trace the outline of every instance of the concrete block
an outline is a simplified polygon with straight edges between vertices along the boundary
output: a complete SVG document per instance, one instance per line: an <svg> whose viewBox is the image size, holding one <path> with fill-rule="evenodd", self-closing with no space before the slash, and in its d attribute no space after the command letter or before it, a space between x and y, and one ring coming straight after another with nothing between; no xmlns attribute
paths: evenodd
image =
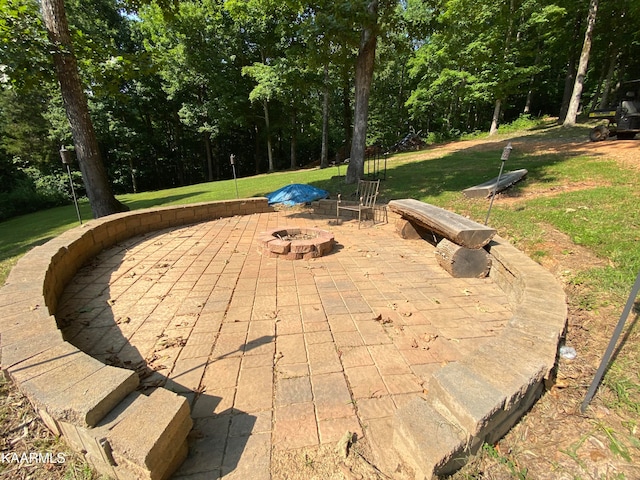
<svg viewBox="0 0 640 480"><path fill-rule="evenodd" d="M137 235L138 230L141 225L141 221L140 216L136 215L128 216L125 220L126 227L126 231L132 236Z"/></svg>
<svg viewBox="0 0 640 480"><path fill-rule="evenodd" d="M486 435L483 435L484 441L490 444L494 444L505 435L514 425L520 421L522 417L542 395L545 389L544 381L529 384L528 389L520 399L507 410L503 416L496 416L486 430Z"/></svg>
<svg viewBox="0 0 640 480"><path fill-rule="evenodd" d="M63 341L61 337L52 339L50 334L45 333L43 338L38 336L35 343L40 345L31 345L32 349L27 349L28 344L24 343L12 344L7 349L3 348L3 357L4 367L15 381L19 383L25 382L31 379L72 362L77 358L86 355L75 347ZM5 350L10 351L12 347L17 347L16 352L20 352L23 357L18 361L10 362L9 356Z"/></svg>
<svg viewBox="0 0 640 480"><path fill-rule="evenodd" d="M40 290L32 285L27 288L23 288L14 284L7 288L11 291L10 300L6 305L1 306L3 317L12 317L16 315L25 314L29 315L31 312L40 311L44 314L47 314L46 308L44 304L44 298L41 294Z"/></svg>
<svg viewBox="0 0 640 480"><path fill-rule="evenodd" d="M430 480L434 475L447 470L453 471L463 465L468 445L468 434L459 426L454 424L445 418L423 399L417 398L396 411L394 420L393 445L401 458L415 471L414 479L419 480L425 479Z"/></svg>
<svg viewBox="0 0 640 480"><path fill-rule="evenodd" d="M504 394L482 379L476 376L474 372L467 367L456 363L451 363L435 372L429 384L429 392L432 403L437 408L443 408L442 413L447 412L471 435L475 435L482 430L495 414L504 408L506 398Z"/></svg>
<svg viewBox="0 0 640 480"><path fill-rule="evenodd" d="M83 448L92 458L92 464L98 462L105 467L107 471L110 471L111 478L117 478L111 467L116 464L113 458L111 446L107 439L108 434L114 427L135 410L132 406L138 402L143 402L148 398L136 391L130 394L126 397L115 407L94 427L86 427L74 426ZM100 467L98 470L103 471Z"/></svg>
<svg viewBox="0 0 640 480"><path fill-rule="evenodd" d="M188 454L188 444L186 440L180 445L178 445L174 448L175 454L171 462L164 473L157 472L144 469L132 462L125 460L114 467L115 478L119 480L129 480L133 479L140 480L162 480L170 478L172 473L175 472L184 461Z"/></svg>
<svg viewBox="0 0 640 480"><path fill-rule="evenodd" d="M34 307L30 304L24 303L18 311L14 312L14 306L2 309L2 317L0 320L0 327L2 334L0 340L3 347L9 346L16 343L23 343L42 333L50 334L53 342L55 338L58 328L55 317L51 316L43 305Z"/></svg>
<svg viewBox="0 0 640 480"><path fill-rule="evenodd" d="M108 430L98 428L76 427L76 430L80 439L83 449L95 459L107 465L112 465L115 463L111 454L111 445L106 441L106 437Z"/></svg>
<svg viewBox="0 0 640 480"><path fill-rule="evenodd" d="M59 421L58 424L66 443L72 447L75 451L79 452L83 450L83 445L75 425L63 421Z"/></svg>
<svg viewBox="0 0 640 480"><path fill-rule="evenodd" d="M105 366L80 382L75 384L50 401L48 411L56 418L63 419L82 426L94 426L125 397L136 389L139 383L139 378L135 372L120 368L109 366Z"/></svg>
<svg viewBox="0 0 640 480"><path fill-rule="evenodd" d="M460 364L464 366L505 395L506 399L504 409L509 410L523 398L531 386L542 381L546 373L546 369L543 363L538 361L529 361L528 356L523 356L512 346L493 341L480 347L475 351L461 360Z"/></svg>
<svg viewBox="0 0 640 480"><path fill-rule="evenodd" d="M141 217L141 226L147 227L152 225L156 225L162 221L162 218L161 213L157 212L153 212L155 213L145 213L145 215Z"/></svg>
<svg viewBox="0 0 640 480"><path fill-rule="evenodd" d="M33 337L29 340L23 340L20 342L15 342L6 346L3 345L0 353L3 369L17 364L33 356L45 351L53 346L63 342L62 333L58 330L50 333L49 332L41 333ZM6 335L3 332L2 339L3 341Z"/></svg>
<svg viewBox="0 0 640 480"><path fill-rule="evenodd" d="M183 208L178 210L175 213L175 218L178 220L182 222L195 221L196 219L196 210L198 210L199 209Z"/></svg>
<svg viewBox="0 0 640 480"><path fill-rule="evenodd" d="M509 321L507 326L512 330L537 340L536 343L541 347L551 347L551 350L556 351L558 343L565 333L566 329L566 319L552 323L546 323L541 321L537 321L528 316L523 315L519 312L517 312Z"/></svg>
<svg viewBox="0 0 640 480"><path fill-rule="evenodd" d="M116 473L114 469L110 464L106 463L100 458L88 452L84 455L86 460L91 464L98 473L98 474L110 479L116 479L117 477Z"/></svg>
<svg viewBox="0 0 640 480"><path fill-rule="evenodd" d="M538 336L539 332L530 333L525 329L508 326L499 333L495 340L505 346L505 353L509 352L508 348L515 356L519 356L522 361L526 362L530 367L537 366L541 367L544 371L545 378L548 378L550 373L555 366L557 358L558 346L560 336L551 330L551 337L542 338Z"/></svg>
<svg viewBox="0 0 640 480"><path fill-rule="evenodd" d="M93 244L101 250L111 245L110 240L108 229L106 223L102 223L97 225L91 229L91 233L93 238Z"/></svg>
<svg viewBox="0 0 640 480"><path fill-rule="evenodd" d="M544 291L536 291L535 296L530 289L525 289L524 295L518 307L519 310L530 313L532 318L537 318L544 319L548 321L554 317L566 318L566 302L563 293L560 297L554 290Z"/></svg>
<svg viewBox="0 0 640 480"><path fill-rule="evenodd" d="M47 427L53 434L57 436L61 436L62 432L58 424L45 410L41 409L37 409L37 413Z"/></svg>
<svg viewBox="0 0 640 480"><path fill-rule="evenodd" d="M184 443L192 425L189 406L186 399L164 389L157 389L144 401L132 406L134 410L122 421L116 425L108 435L108 440L112 447L114 458L119 465L124 465L128 462L138 467L148 471L151 479L163 478L170 473L169 470L176 467L176 458L184 453L176 448Z"/></svg>
<svg viewBox="0 0 640 480"><path fill-rule="evenodd" d="M57 354L62 348L56 348L46 352L33 358L35 364L13 374L21 391L29 398L32 403L42 409L46 409L52 400L71 387L104 367L100 362L77 350L68 354ZM72 348L69 344L63 343L60 347ZM49 351L54 355L46 355Z"/></svg>
<svg viewBox="0 0 640 480"><path fill-rule="evenodd" d="M111 246L119 242L126 240L130 235L126 228L126 219L122 218L123 219L114 220L108 225L109 237L111 240Z"/></svg>
<svg viewBox="0 0 640 480"><path fill-rule="evenodd" d="M398 472L403 470L405 461L394 448L390 448L389 439L393 439L395 421L393 416L388 417L372 418L366 420L366 434L373 457L373 462L379 470L391 478Z"/></svg>

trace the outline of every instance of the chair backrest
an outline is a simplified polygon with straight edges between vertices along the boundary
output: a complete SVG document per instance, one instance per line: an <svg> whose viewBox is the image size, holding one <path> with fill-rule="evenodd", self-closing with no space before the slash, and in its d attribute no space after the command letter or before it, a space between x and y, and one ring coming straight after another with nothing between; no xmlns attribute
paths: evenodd
<svg viewBox="0 0 640 480"><path fill-rule="evenodd" d="M379 187L380 179L373 181L359 180L357 196L360 198L360 202L362 206L374 208L375 204L379 191Z"/></svg>
<svg viewBox="0 0 640 480"><path fill-rule="evenodd" d="M630 114L635 114L639 113L639 111L638 106L640 102L635 101L631 100L626 100L624 101L623 101L621 106L622 106L623 113Z"/></svg>

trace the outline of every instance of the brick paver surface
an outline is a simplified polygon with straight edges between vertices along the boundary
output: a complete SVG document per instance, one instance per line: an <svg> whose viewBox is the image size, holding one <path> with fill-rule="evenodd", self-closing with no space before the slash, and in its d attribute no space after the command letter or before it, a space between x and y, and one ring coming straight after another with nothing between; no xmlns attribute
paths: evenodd
<svg viewBox="0 0 640 480"><path fill-rule="evenodd" d="M493 336L511 316L505 295L488 279L453 279L435 263L434 247L422 240L400 240L389 223L360 229L353 220L336 226L332 220L299 209L223 219L137 237L104 252L76 276L63 295L57 316L68 341L106 363L138 370L145 391L162 385L188 398L195 424L188 458L176 474L176 478L270 478L270 456L274 449L294 449L338 441L348 430L361 436L389 435L388 426L395 410L416 395L423 395L423 385L441 365L459 359ZM254 240L260 232L277 227L323 228L334 233L337 244L331 254L314 260L290 260L262 257ZM379 443L391 445L391 438L378 438Z"/></svg>

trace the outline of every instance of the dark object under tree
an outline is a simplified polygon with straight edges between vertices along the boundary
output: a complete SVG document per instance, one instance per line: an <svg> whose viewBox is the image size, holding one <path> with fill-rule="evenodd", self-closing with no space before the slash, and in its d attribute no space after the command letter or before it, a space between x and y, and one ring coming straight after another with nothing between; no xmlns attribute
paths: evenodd
<svg viewBox="0 0 640 480"><path fill-rule="evenodd" d="M100 152L97 139L89 112L87 101L78 72L77 62L74 54L65 12L63 0L42 0L41 4L43 18L52 46L54 63L66 113L71 129L76 153L90 203L93 215L96 218L128 210L128 208L116 199L112 191Z"/></svg>
<svg viewBox="0 0 640 480"><path fill-rule="evenodd" d="M607 108L593 110L589 114L589 119L594 119L605 120L604 124L598 125L591 130L589 134L590 140L594 142L605 140L610 137L617 137L617 139L626 140L633 139L640 131L640 79L622 83L616 95L616 102Z"/></svg>

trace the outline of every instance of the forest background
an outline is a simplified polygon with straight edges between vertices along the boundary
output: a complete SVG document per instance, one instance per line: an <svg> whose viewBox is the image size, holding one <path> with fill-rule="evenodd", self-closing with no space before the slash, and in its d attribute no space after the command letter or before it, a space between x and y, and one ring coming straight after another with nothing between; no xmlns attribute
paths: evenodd
<svg viewBox="0 0 640 480"><path fill-rule="evenodd" d="M65 7L78 65L105 166L115 193L140 192L230 178L233 174L229 159L233 153L238 176L312 165L324 166L349 156L354 120L356 63L370 1L178 0L65 0ZM557 116L562 124L568 112L591 9L598 7L590 54L581 97L581 112L608 106L622 82L640 78L640 3L635 0L504 0L378 0L377 5L375 66L368 111L367 143L385 150L411 131L433 143L491 129L524 116ZM70 201L66 170L60 161L59 148L74 145L53 66L52 50L37 0L0 0L0 220ZM74 172L74 182L80 195L84 194L80 172Z"/></svg>

